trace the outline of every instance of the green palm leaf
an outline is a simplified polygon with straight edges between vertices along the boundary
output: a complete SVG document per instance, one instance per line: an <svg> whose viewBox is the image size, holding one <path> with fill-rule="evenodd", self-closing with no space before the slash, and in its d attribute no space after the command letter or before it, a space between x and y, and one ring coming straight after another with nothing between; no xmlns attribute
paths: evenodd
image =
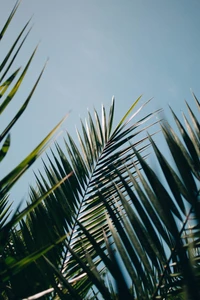
<svg viewBox="0 0 200 300"><path fill-rule="evenodd" d="M66 241L62 246L62 258L59 264L54 265L63 275L69 281L87 272L80 268L80 259L86 266L91 260L95 262L95 267L101 274L103 271L100 266L101 259L97 258L102 256L108 262L104 253L106 250L102 228L109 234L109 227L106 220L105 209L105 205L110 205L113 197L120 198L113 183L114 182L119 186L120 190L124 188L121 179L122 174L128 178L127 167L133 169L132 160L137 164L130 142L137 138L135 145L140 151L146 151L148 138L137 139L146 130L139 127L155 113L150 114L134 124L133 122L135 114L134 112L127 122L128 117L140 98L138 98L131 107L114 130L112 130L115 102L113 98L110 109L108 121L106 117L105 107L102 108L102 123L96 111L94 111L94 120L89 112L88 115L88 121L85 125L81 121L82 134L77 131L79 143L81 144L77 145L69 134L67 134L68 141L64 139L66 151L66 154L56 143L57 154L52 153L48 158L50 166L44 163L47 180L42 174L41 179L37 178L38 191L34 193L33 203L56 184L67 174L73 171L73 175L68 178L51 194L43 200L43 204L40 204L43 211L42 215L52 220L54 225L49 225L50 229L54 226L59 234L64 229L67 235ZM41 220L35 208L34 217L31 217L31 225L35 232L40 229L40 236L48 236L45 227L41 227L39 220ZM76 284L78 289L87 278L87 287L86 292L93 286L93 282L91 273L89 277L85 276ZM102 283L99 283L100 292L105 293L101 288ZM102 247L101 252L97 251L98 247ZM80 226L84 233L80 235ZM88 238L92 235L95 239L91 240ZM103 195L99 198L99 192ZM47 225L48 221L43 220ZM76 257L71 253L76 253ZM29 217L27 221L29 224Z"/></svg>
<svg viewBox="0 0 200 300"><path fill-rule="evenodd" d="M18 291L15 295L10 286L19 288L19 278L16 274L20 273L24 280L23 268L33 271L33 278L42 280L42 276L38 275L41 269L34 266L33 262L39 259L41 260L41 256L47 253L52 254L58 243L61 243L65 238L65 232L54 235L51 241L52 236L49 236L48 242L37 248L33 237L30 232L31 228L31 221L28 225L23 219L27 214L31 214L36 207L66 179L66 177L62 179L60 183L57 182L46 194L42 195L39 199L20 212L19 211L20 204L11 216L12 203L10 203L8 193L12 187L24 173L42 153L47 148L49 141L55 134L65 117L22 162L0 181L0 298L9 297L18 297ZM6 108L14 98L26 75L38 47L36 47L25 66L21 74L19 74L20 69L14 66L17 56L25 42L30 31L28 30L29 20L16 38L7 54L0 64L0 97L2 101L0 107L0 114L2 114ZM11 130L14 125L21 116L27 107L44 71L45 66L39 75L37 80L24 103L16 113L15 117L10 121L6 127L0 134L0 142L3 142L0 148L0 161L5 159L10 147L11 139ZM17 1L0 34L0 39L4 36L15 13L18 8L21 1ZM9 71L12 66L16 70L9 76ZM47 281L43 280L44 286L48 287ZM23 289L20 283L22 293L23 295ZM25 289L28 287L25 284ZM34 278L34 271L36 275Z"/></svg>
<svg viewBox="0 0 200 300"><path fill-rule="evenodd" d="M195 149L194 129L187 125L188 134L173 113L185 145L181 141L171 128L162 125L162 130L174 158L178 172L173 169L161 153L151 137L149 139L157 157L168 186L167 188L154 171L150 168L141 155L140 141L131 146L129 138L133 138L138 136L131 133L138 125L131 125L127 128L120 125L122 129L113 135L108 136L105 129L99 130L99 117L95 116L96 124L89 115L89 124L83 130L83 136L78 133L80 144L77 148L70 135L68 145L66 141L67 154L66 156L57 144L60 160L55 159L56 165L49 159L51 169L46 166L46 170L50 182L52 183L59 179L65 171L73 170L74 175L59 188L65 196L64 202L68 202L68 191L72 188L70 202L74 202L73 215L69 226L65 227L69 235L63 247L63 263L61 267L57 266L57 270L63 270L63 274L68 281L82 275L82 283L88 280L86 291L90 291L93 285L102 294L101 282L103 278L94 273L95 279L89 275L87 268L81 268L81 264L88 265L101 275L107 270L108 275L116 281L117 290L112 290L112 299L122 299L121 289L125 290L131 299L158 299L167 297L182 297L184 293L184 285L187 285L187 298L198 299L199 261L199 231L200 225L197 182L192 177L198 175L197 153ZM81 281L76 286L81 296ZM105 124L106 116L104 111L102 124ZM142 167L142 171L137 168L138 161ZM126 147L125 139L128 135L128 143ZM102 152L97 153L103 143ZM95 298L101 299L97 291ZM79 147L84 152L82 157ZM133 285L132 291L127 287ZM114 254L113 249L119 254ZM126 286L122 283L127 281ZM188 222L193 222L193 226ZM138 176L138 180L134 175Z"/></svg>

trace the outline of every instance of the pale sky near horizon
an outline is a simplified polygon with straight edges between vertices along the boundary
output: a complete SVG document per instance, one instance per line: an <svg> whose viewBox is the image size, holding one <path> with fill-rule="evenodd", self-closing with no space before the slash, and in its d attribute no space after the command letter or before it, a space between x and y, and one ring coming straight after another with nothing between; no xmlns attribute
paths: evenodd
<svg viewBox="0 0 200 300"><path fill-rule="evenodd" d="M87 108L92 112L94 106L98 111L103 103L108 109L114 94L116 101L116 117L118 121L140 94L144 94L142 102L154 97L145 112L150 112L164 107L165 115L169 115L168 103L180 117L180 110L186 111L184 102L184 98L195 108L190 91L190 87L200 97L199 77L200 65L200 40L199 36L200 26L200 0L81 0L74 1L64 0L23 0L7 33L1 42L0 61L10 47L14 39L29 18L33 15L31 22L34 26L17 60L16 67L24 64L39 41L40 43L35 58L18 95L1 119L1 129L16 112L25 99L45 62L48 56L49 61L43 76L27 110L12 130L12 140L11 149L1 165L1 177L5 175L30 152L59 121L66 113L71 112L64 126L75 137L75 126L79 124L80 115L83 119L87 116ZM17 201L21 200L26 194L28 190L28 182L32 182L33 177L31 170L14 189ZM1 5L0 16L0 27L2 27L15 2L14 0L0 0ZM33 171L38 168L33 166Z"/></svg>

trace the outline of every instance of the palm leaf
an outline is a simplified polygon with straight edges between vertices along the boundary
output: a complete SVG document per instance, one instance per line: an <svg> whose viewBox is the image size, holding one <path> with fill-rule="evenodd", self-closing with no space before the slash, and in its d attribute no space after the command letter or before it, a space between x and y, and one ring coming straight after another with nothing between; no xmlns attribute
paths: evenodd
<svg viewBox="0 0 200 300"><path fill-rule="evenodd" d="M24 274L22 270L25 268L34 272L38 275L41 269L36 267L37 273L35 271L33 262L41 258L43 254L52 253L56 248L58 243L61 243L65 238L65 232L49 237L48 243L40 245L40 247L35 247L35 242L30 232L31 223L27 224L23 219L25 215L32 213L34 209L66 179L66 177L62 179L60 183L57 182L46 194L42 196L22 211L19 212L20 204L11 216L11 211L12 203L10 203L8 193L12 187L17 181L41 154L46 148L50 139L52 138L64 119L63 119L24 160L0 181L0 279L0 298L8 296L12 298L13 292L8 285L17 286L19 277L15 275L21 272L22 279ZM0 115L14 98L26 75L38 47L36 47L20 75L19 74L20 69L13 66L17 56L25 42L31 29L27 30L30 20L29 20L16 38L7 54L0 64L0 95L2 102L0 106ZM37 80L24 103L15 116L0 134L0 142L4 141L0 148L0 161L4 160L10 147L11 139L10 130L26 109L44 71L45 66L39 75ZM0 39L3 37L15 13L18 8L21 1L17 1L0 34ZM10 76L9 73L11 66L16 70ZM44 281L44 285L48 286L47 281ZM17 292L14 297L19 297ZM27 249L31 250L28 254ZM49 242L52 237L54 239ZM42 275L39 279L42 280Z"/></svg>
<svg viewBox="0 0 200 300"><path fill-rule="evenodd" d="M74 174L68 178L51 194L31 214L31 220L27 217L27 222L34 226L34 232L40 229L40 236L48 237L45 226L41 232L41 217L36 213L40 206L43 211L41 215L46 216L52 221L58 233L61 232L63 227L67 234L66 242L61 247L62 258L59 264L55 265L57 271L61 272L68 282L72 279L87 271L81 271L80 266L80 259L85 266L91 261L95 261L95 267L98 272L103 273L104 266L101 270L99 256L103 256L103 260L108 262L104 253L106 250L102 228L109 234L109 228L107 224L105 212L105 205L110 205L113 197L120 199L113 182L120 185L121 180L120 176L125 175L128 179L127 171L127 167L133 168L132 163L132 159L138 164L129 141L136 139L135 146L145 153L147 138L138 139L145 129L140 128L154 113L150 114L134 124L132 116L138 115L133 113L127 122L127 118L139 100L134 103L117 126L115 130L112 130L115 102L113 98L110 109L108 121L106 117L105 107L102 108L102 123L96 111L94 120L89 112L88 115L88 121L85 125L81 121L82 134L77 131L79 141L81 145L77 145L69 134L67 134L68 141L64 139L66 154L56 143L57 155L52 152L48 158L50 167L44 162L44 169L46 173L47 179L43 176L37 177L38 189L34 193L33 204L38 199L65 176L71 172ZM94 275L91 274L87 280L87 288L84 289L86 293L91 289ZM102 284L95 276L94 282L99 285L100 293L107 293L101 288ZM78 289L82 286L86 279L84 276L77 284ZM90 235L94 236L95 240L88 239ZM80 240L79 235L82 230L84 230ZM101 252L97 251L98 247L102 247ZM122 182L120 189L124 188ZM102 197L99 197L99 192L101 192ZM71 253L76 253L76 257ZM47 221L42 220L48 225Z"/></svg>
<svg viewBox="0 0 200 300"><path fill-rule="evenodd" d="M60 155L60 161L56 161L57 168L56 177L58 181L59 175L58 170L68 170L74 170L74 178L69 178L71 188L80 192L73 194L73 201L79 206L77 211L74 205L74 217L71 222L72 231L63 249L65 253L62 268L64 276L69 279L81 274L80 263L88 264L100 274L107 269L108 274L116 281L117 288L114 292L116 299L122 299L121 289L126 290L130 298L149 299L159 299L168 296L172 298L187 293L187 299L198 299L199 265L199 231L200 225L198 197L199 192L193 176L198 174L197 155L194 145L196 140L191 138L191 124L187 134L173 112L185 145L170 127L161 125L163 133L174 158L178 172L173 169L161 153L150 135L149 140L152 145L169 187L165 187L155 172L150 168L134 145L127 146L123 151L117 146L124 146L127 132L132 137L130 128L134 130L136 126L126 129L121 125L122 131L117 133L114 138L105 134L106 130L102 130L104 147L99 159L96 160L101 135L99 130L94 132L94 127L99 128L99 118L95 117L97 121L96 126L92 123L91 118L83 134L85 138L78 134L85 157L89 155L90 159L82 157L80 151L70 137L67 147L68 157L57 145ZM50 158L51 170L46 166L49 174L49 181L55 173L54 164ZM87 285L88 292L93 284L100 291L101 287L94 282L97 278ZM196 222L197 226L190 227L189 222ZM128 287L131 282L133 284L132 293ZM142 168L142 172L137 168L138 161ZM113 249L117 250L119 258L113 253ZM88 276L87 269L83 269L86 274L83 280ZM106 119L105 113L103 113L103 125ZM68 250L70 244L70 252L65 251L65 246ZM187 285L187 292L184 291L184 285ZM138 175L139 181L135 178L134 174ZM123 285L123 280L127 281L126 286ZM89 167L90 162L94 168ZM64 200L67 201L67 193ZM192 217L194 221L190 221Z"/></svg>

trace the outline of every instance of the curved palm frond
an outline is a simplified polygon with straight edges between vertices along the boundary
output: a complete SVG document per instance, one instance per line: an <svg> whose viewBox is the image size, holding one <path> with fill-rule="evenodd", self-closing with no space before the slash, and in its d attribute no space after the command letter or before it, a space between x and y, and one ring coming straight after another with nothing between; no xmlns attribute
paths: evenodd
<svg viewBox="0 0 200 300"><path fill-rule="evenodd" d="M25 159L0 181L0 290L4 291L4 287L7 291L8 295L10 295L10 288L6 288L5 281L11 277L13 268L15 273L16 272L24 268L24 266L34 260L38 257L46 253L50 245L45 249L37 249L33 255L19 262L15 257L14 244L14 238L11 238L11 232L17 232L15 227L23 218L25 214L32 210L38 203L42 201L45 196L28 208L19 214L17 208L14 214L11 215L12 202L10 204L8 193L12 187L24 173L28 169L47 147L50 140L55 134L63 120L47 135L47 136ZM0 106L0 114L2 114L14 98L26 75L37 49L37 46L34 50L23 69L17 67L13 73L9 74L11 67L14 67L18 53L19 53L30 32L28 28L30 21L29 20L13 42L10 49L0 63L0 97L1 101ZM13 119L10 120L4 130L0 134L0 162L5 159L10 148L11 140L11 129L19 119L25 111L36 88L44 71L45 66L40 73L35 83L23 104L16 113ZM18 8L21 1L17 1L0 34L0 40L3 38ZM57 186L59 184L52 188L51 193ZM61 238L55 242L58 243L61 239ZM0 297L5 293L1 292Z"/></svg>
<svg viewBox="0 0 200 300"><path fill-rule="evenodd" d="M107 269L116 283L117 288L113 299L123 299L125 291L128 299L183 299L199 299L200 268L199 261L200 220L199 207L200 194L199 187L200 172L199 161L199 124L187 103L190 112L192 127L184 115L186 130L172 111L185 146L169 125L161 125L162 131L174 159L177 171L172 168L153 141L149 135L149 138L157 157L168 186L164 184L149 166L133 146L133 150L139 161L143 171L140 171L133 161L139 180L136 180L131 171L127 169L128 179L119 173L120 179L120 184L114 184L118 197L113 197L112 203L108 204L105 200L103 195L99 193L99 198L104 204L107 210L109 228L112 235L105 236L105 243L107 240L107 249L110 259L104 257L98 244L86 228L79 224L79 231L82 240L84 235L97 251Z"/></svg>
<svg viewBox="0 0 200 300"><path fill-rule="evenodd" d="M127 168L132 169L132 161L138 162L132 150L131 141L135 141L134 145L143 156L147 156L148 138L143 136L146 129L153 125L141 126L158 112L151 113L134 123L134 117L138 117L139 113L146 103L133 113L132 112L141 97L139 97L134 103L113 131L112 128L115 103L113 98L107 120L106 111L102 106L102 121L95 110L94 119L88 113L88 121L85 125L81 121L82 134L77 131L79 146L75 144L71 136L67 132L68 143L65 139L66 155L58 144L56 144L57 155L54 151L48 157L50 166L44 163L47 179L41 174L37 179L37 190L31 188L31 202L33 203L62 179L67 174L73 173L29 215L26 219L26 230L24 224L21 232L21 236L24 246L23 250L19 248L20 253L26 253L30 241L30 237L34 237L34 249L40 249L44 244L48 244L66 234L66 238L62 245L47 254L40 265L49 270L46 274L54 288L51 275L55 267L60 273L60 277L56 274L57 279L60 284L65 286L65 281L73 283L72 287L83 298L92 286L93 274L88 266L87 260L91 256L91 262L96 258L95 265L99 273L104 272L97 267L100 263L98 251L93 246L84 236L79 237L79 224L89 232L104 252L105 246L103 228L105 232L109 232L104 201L108 204L112 202L113 196L118 197L113 182L119 185L121 180L120 176L124 175L128 178ZM102 283L98 286L107 298L109 293ZM47 287L37 280L38 287L37 292L41 292ZM103 196L104 202L99 200L99 191ZM38 272L38 263L36 263L34 273ZM17 274L18 278L22 278L23 274ZM90 277L85 276L89 271ZM123 190L123 182L120 188ZM84 253L87 248L87 255ZM61 288L60 293L64 293Z"/></svg>
<svg viewBox="0 0 200 300"><path fill-rule="evenodd" d="M65 174L73 169L74 175L70 177L47 199L43 203L44 212L40 218L40 224L37 228L39 216L35 216L35 220L30 223L37 231L41 228L42 218L46 215L45 223L52 230L52 222L59 232L63 228L68 235L59 252L60 261L55 263L55 257L45 255L46 269L57 278L57 283L52 284L55 298L63 299L67 297L77 299L123 299L125 294L127 299L199 299L199 240L200 236L199 193L198 185L200 176L199 159L199 124L188 104L190 123L184 115L185 127L180 122L173 111L172 112L179 129L178 136L168 124L161 124L161 129L175 162L176 169L172 168L150 136L148 137L157 157L166 182L164 183L148 165L141 153L140 143L133 144L128 137L128 144L122 151L118 146L125 145L125 139L127 132L129 137L136 136L131 132L138 127L131 124L128 128L121 126L122 130L114 130L114 136L108 137L103 149L103 154L98 157L97 146L101 136L108 136L90 132L91 128L100 128L99 133L104 132L100 126L99 118L94 126L87 127L88 133L83 125L84 142L79 133L79 139L87 157L86 162L69 135L69 146L66 142L68 158L57 144L60 159L53 153L57 166L49 157L50 169L45 164L48 181L43 178L43 183L38 178L38 188L41 194ZM46 230L40 230L41 236L45 235ZM91 135L93 140L95 147L91 147ZM183 142L179 139L182 135Z"/></svg>

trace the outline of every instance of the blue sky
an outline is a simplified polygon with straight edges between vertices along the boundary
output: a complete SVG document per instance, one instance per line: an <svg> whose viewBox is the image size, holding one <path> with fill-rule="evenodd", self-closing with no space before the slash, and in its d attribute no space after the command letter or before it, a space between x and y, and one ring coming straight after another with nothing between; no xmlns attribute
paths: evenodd
<svg viewBox="0 0 200 300"><path fill-rule="evenodd" d="M49 56L49 61L43 77L26 112L17 124L12 132L12 145L7 157L1 165L2 177L26 156L59 121L65 114L71 111L69 117L62 127L75 136L75 126L79 124L80 115L84 120L88 109L92 112L94 106L99 110L102 103L108 108L114 94L116 101L116 119L118 121L139 95L143 93L142 103L154 96L153 100L143 114L164 107L165 113L170 121L168 103L172 106L176 113L180 116L180 111L185 109L184 98L194 107L190 87L199 97L200 43L199 33L200 25L200 0L194 0L79 0L75 1L63 0L56 1L50 0L23 0L7 34L1 44L0 60L9 48L14 38L28 19L34 14L31 24L35 24L19 57L17 66L25 64L34 47L40 42L38 51L19 94L4 114L0 123L1 129L20 106L31 88L46 60ZM14 187L14 195L19 201L28 193L28 182L33 182L32 170ZM16 1L11 0L1 0L0 24L1 28ZM32 169L36 170L42 163L37 163Z"/></svg>

